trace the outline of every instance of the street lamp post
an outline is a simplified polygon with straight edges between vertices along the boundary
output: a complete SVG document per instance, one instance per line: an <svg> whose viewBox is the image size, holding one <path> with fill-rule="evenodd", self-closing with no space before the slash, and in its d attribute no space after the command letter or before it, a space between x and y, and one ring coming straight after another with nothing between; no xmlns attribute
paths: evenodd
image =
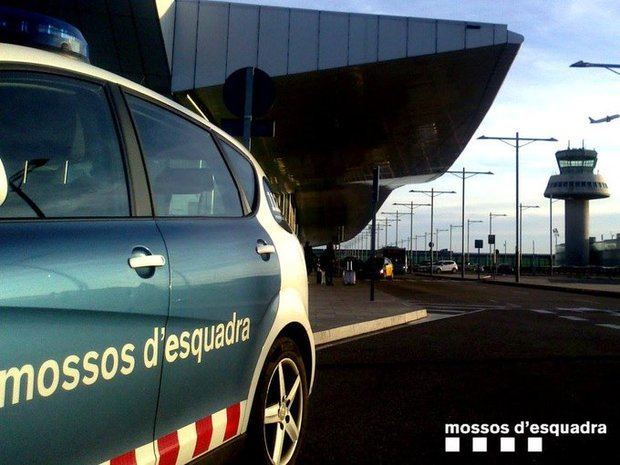
<svg viewBox="0 0 620 465"><path fill-rule="evenodd" d="M462 224L460 225L452 225L452 224L449 226L450 230L449 241L449 245L450 259L453 259L452 240L452 233L453 229L463 228ZM464 251L462 247L462 256L464 253ZM462 232L462 236L464 239L464 235Z"/></svg>
<svg viewBox="0 0 620 465"><path fill-rule="evenodd" d="M505 217L508 215L504 214L498 214L491 212L490 211L489 216L489 236L493 235L492 234L492 226L493 218L496 217ZM493 265L492 264L492 246L489 242L489 266Z"/></svg>
<svg viewBox="0 0 620 465"><path fill-rule="evenodd" d="M553 234L553 203L561 199L553 199L552 194L549 199L549 242L550 276L553 276L554 259L553 242L553 238L552 240Z"/></svg>
<svg viewBox="0 0 620 465"><path fill-rule="evenodd" d="M384 247L388 247L388 228L392 226L392 222L396 221L396 228L398 228L398 219L391 219L386 216L385 221L385 242Z"/></svg>
<svg viewBox="0 0 620 465"><path fill-rule="evenodd" d="M483 223L483 221L481 220L474 220L468 219L467 222L467 260L469 263L470 247L470 225L473 223Z"/></svg>
<svg viewBox="0 0 620 465"><path fill-rule="evenodd" d="M520 222L519 241L519 248L521 251L520 253L522 253L522 241L523 223L523 217L522 219L523 211L524 209L539 208L541 208L537 205L526 205L520 204L519 207Z"/></svg>
<svg viewBox="0 0 620 465"><path fill-rule="evenodd" d="M581 61L581 60L577 62L570 65L570 67L581 68L588 68L593 67L604 68L616 74L620 74L617 70L616 72L614 68L620 68L620 64L614 64L592 63Z"/></svg>
<svg viewBox="0 0 620 465"><path fill-rule="evenodd" d="M461 239L461 249L462 253L461 262L461 278L464 279L465 267L465 251L464 244L465 236L464 232L465 212L465 180L469 178L480 174L489 175L493 175L491 171L486 172L468 171L463 167L462 171L448 171L446 172L461 178L462 180L462 194L461 217L461 226L462 230Z"/></svg>
<svg viewBox="0 0 620 465"><path fill-rule="evenodd" d="M413 229L414 213L414 209L415 209L421 206L430 206L430 203L415 203L412 201L408 203L393 203L394 206L405 206L409 208L410 218L410 226L409 247L412 260L413 258ZM417 251L417 244L416 249Z"/></svg>
<svg viewBox="0 0 620 465"><path fill-rule="evenodd" d="M398 246L398 237L399 235L398 224L401 220L399 218L399 211L394 211L396 212L382 212L383 215L395 215L395 220L394 219L390 219L390 221L395 221L396 225L395 228L395 245ZM386 248L388 244L387 241L387 231L386 233ZM386 216L386 220L387 222L387 218Z"/></svg>
<svg viewBox="0 0 620 465"><path fill-rule="evenodd" d="M442 229L436 228L435 241L435 248L437 259L438 262L439 260L439 251L440 251L438 243L439 237L439 232L446 232L449 230L447 229Z"/></svg>
<svg viewBox="0 0 620 465"><path fill-rule="evenodd" d="M553 138L527 138L521 137L517 131L515 137L488 137L483 135L478 138L480 140L499 140L515 148L516 160L515 166L516 168L516 179L515 220L515 259L516 263L515 270L515 281L520 282L520 256L519 249L520 245L518 240L519 236L519 148L538 141L557 142L557 139ZM514 145L507 141L515 141ZM527 142L521 146L521 142Z"/></svg>
<svg viewBox="0 0 620 465"><path fill-rule="evenodd" d="M430 271L431 277L433 274L433 247L434 245L432 241L433 224L434 216L434 198L442 194L453 194L457 192L453 191L438 191L433 188L429 191L421 190L410 190L411 193L423 193L431 198L431 222L430 226L431 238L431 242L429 243L430 253Z"/></svg>
<svg viewBox="0 0 620 465"><path fill-rule="evenodd" d="M377 224L375 228L376 230L376 248L380 247L379 246L380 232L381 231L385 228L381 225Z"/></svg>
<svg viewBox="0 0 620 465"><path fill-rule="evenodd" d="M417 258L418 244L417 242L418 238L425 238L425 235L416 235L415 238L415 251L414 260L414 264L417 263Z"/></svg>

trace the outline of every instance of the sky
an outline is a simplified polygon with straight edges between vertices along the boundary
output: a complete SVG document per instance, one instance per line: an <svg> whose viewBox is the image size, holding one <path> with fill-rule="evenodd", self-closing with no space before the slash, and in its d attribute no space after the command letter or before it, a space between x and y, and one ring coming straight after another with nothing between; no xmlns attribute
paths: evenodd
<svg viewBox="0 0 620 465"><path fill-rule="evenodd" d="M488 233L490 212L508 215L493 219L493 229L499 249L503 252L504 240L508 251L515 249L515 150L500 141L479 141L477 136L513 136L517 130L522 137L557 138L557 143L537 142L522 149L520 159L520 195L523 205L539 205L538 209L525 210L523 216L523 253L531 253L534 245L537 253L549 253L549 201L543 195L549 176L558 172L554 154L567 146L593 148L600 154L597 169L604 176L611 192L611 198L590 201L590 236L608 239L620 231L620 118L609 123L589 124L588 116L597 118L620 113L620 75L598 68L569 68L570 64L580 60L597 63L620 63L620 2L615 0L385 0L236 0L236 2L340 11L508 24L508 29L524 36L525 40L490 110L467 146L451 169L494 172L494 176L476 176L467 182L466 218L484 221L471 226L471 243L475 238L486 239ZM446 174L433 182L406 186L395 190L380 211L394 211L393 202L428 202L423 194L410 194L411 189L455 190L457 194L438 196L435 200L435 228L445 229L460 223L461 185L459 178ZM428 208L419 208L414 221L415 236L430 231L430 213ZM562 200L553 204L553 226L560 230L559 243L564 241L564 206ZM400 221L399 240L408 237L409 223L406 214L406 221ZM440 232L437 248L448 248L448 232ZM453 250L460 251L459 231L454 229ZM395 228L390 227L387 241L394 243Z"/></svg>

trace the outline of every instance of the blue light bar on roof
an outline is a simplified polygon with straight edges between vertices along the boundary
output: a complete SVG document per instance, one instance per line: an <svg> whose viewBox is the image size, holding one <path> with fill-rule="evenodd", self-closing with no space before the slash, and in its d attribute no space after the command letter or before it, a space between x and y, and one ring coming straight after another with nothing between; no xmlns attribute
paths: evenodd
<svg viewBox="0 0 620 465"><path fill-rule="evenodd" d="M0 42L9 43L58 52L84 61L89 62L88 44L79 30L66 22L44 15L23 10L5 7L0 7Z"/></svg>

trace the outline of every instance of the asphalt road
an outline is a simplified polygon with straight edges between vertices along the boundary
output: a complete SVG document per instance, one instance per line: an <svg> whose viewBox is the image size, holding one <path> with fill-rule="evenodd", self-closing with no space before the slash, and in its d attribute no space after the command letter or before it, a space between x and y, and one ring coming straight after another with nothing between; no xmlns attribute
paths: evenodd
<svg viewBox="0 0 620 465"><path fill-rule="evenodd" d="M545 464L620 463L620 299L466 282L418 279L380 284L383 290L413 302L424 304L432 313L431 321L352 341L318 350L317 376L300 464L393 464L484 463ZM606 423L606 435L535 435L449 434L460 437L461 452L445 452L445 424L506 424L511 428L521 421L550 424L565 423ZM527 452L527 436L543 437L543 452ZM487 452L472 452L472 436L487 437ZM500 452L500 436L515 437L515 452Z"/></svg>

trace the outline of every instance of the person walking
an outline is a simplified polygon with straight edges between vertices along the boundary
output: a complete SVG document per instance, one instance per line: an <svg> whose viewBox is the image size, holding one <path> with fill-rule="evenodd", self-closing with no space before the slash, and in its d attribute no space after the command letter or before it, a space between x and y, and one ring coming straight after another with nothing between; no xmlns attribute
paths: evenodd
<svg viewBox="0 0 620 465"><path fill-rule="evenodd" d="M326 285L333 286L333 279L335 262L336 258L335 253L333 241L330 241L327 246L321 257L321 265L326 275Z"/></svg>
<svg viewBox="0 0 620 465"><path fill-rule="evenodd" d="M312 272L316 268L315 263L316 262L314 253L312 248L310 245L309 241L306 241L304 247L304 256L306 265L307 273L308 277Z"/></svg>

